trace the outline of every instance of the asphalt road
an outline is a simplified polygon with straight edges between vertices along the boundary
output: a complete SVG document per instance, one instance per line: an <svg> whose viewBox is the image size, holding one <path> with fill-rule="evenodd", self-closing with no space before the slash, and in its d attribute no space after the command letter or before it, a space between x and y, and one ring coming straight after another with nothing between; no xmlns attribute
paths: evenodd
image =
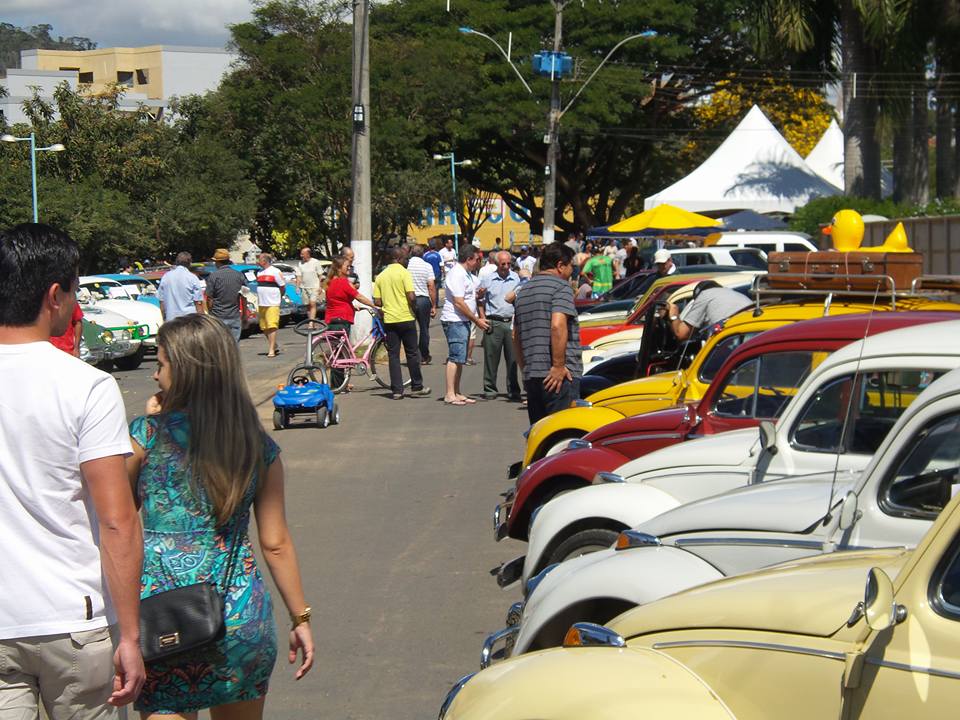
<svg viewBox="0 0 960 720"><path fill-rule="evenodd" d="M339 397L343 424L323 429L305 423L272 434L283 450L288 520L297 546L306 595L314 610L313 626L318 649L314 671L297 683L286 661L286 628L289 622L278 593L273 594L281 650L267 702L267 718L333 718L343 720L435 718L444 694L460 676L478 669L480 645L487 634L502 627L508 605L519 598L519 589L501 590L488 570L524 551L524 545L511 540L493 542L491 513L501 491L507 488L506 466L521 457L527 412L503 399L464 406L447 406L442 402L444 339L438 325L431 334L435 364L424 368L425 382L434 389L432 397L394 401L368 377L354 378L355 391ZM303 355L303 340L289 329L280 330L281 355L275 359L265 358L265 341L259 334L240 342L251 391L266 427L270 429L271 393ZM131 418L142 413L146 398L155 390L150 357L138 371L115 372ZM463 391L480 397L482 386L482 349L475 349L476 366L464 367Z"/></svg>

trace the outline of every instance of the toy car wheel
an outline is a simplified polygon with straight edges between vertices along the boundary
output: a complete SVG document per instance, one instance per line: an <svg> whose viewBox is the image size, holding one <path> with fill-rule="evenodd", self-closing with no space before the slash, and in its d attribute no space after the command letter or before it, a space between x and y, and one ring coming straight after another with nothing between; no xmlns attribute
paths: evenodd
<svg viewBox="0 0 960 720"><path fill-rule="evenodd" d="M336 425L340 424L341 418L339 405L334 404L332 413L331 422L332 424Z"/></svg>
<svg viewBox="0 0 960 720"><path fill-rule="evenodd" d="M325 428L330 425L330 414L325 406L317 407L316 416L316 420L318 427Z"/></svg>
<svg viewBox="0 0 960 720"><path fill-rule="evenodd" d="M285 413L279 408L274 410L273 415L273 426L275 430L283 429L286 425L286 420Z"/></svg>

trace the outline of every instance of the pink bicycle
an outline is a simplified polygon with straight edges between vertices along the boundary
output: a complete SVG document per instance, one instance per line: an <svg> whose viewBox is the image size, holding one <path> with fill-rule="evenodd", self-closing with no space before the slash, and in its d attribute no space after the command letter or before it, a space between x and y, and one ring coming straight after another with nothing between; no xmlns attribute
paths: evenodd
<svg viewBox="0 0 960 720"><path fill-rule="evenodd" d="M351 342L349 333L343 330L335 330L325 329L316 336L313 341L319 348L321 362L326 369L329 384L334 393L342 391L348 384L353 372L363 375L368 375L383 388L390 389L388 355L383 324L379 315L369 310L364 309L372 315L371 331L354 346ZM409 385L411 381L408 376L403 385ZM361 356L357 354L359 348L364 350Z"/></svg>

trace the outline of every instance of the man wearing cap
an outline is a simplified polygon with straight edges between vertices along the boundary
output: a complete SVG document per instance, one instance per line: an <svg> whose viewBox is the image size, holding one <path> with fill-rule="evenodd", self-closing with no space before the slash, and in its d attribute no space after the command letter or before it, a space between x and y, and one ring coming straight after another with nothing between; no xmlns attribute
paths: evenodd
<svg viewBox="0 0 960 720"><path fill-rule="evenodd" d="M664 277L676 273L676 267L669 252L665 249L658 249L654 255L653 261L658 277Z"/></svg>
<svg viewBox="0 0 960 720"><path fill-rule="evenodd" d="M235 340L239 342L241 331L240 293L245 281L243 275L238 271L230 267L231 261L228 250L221 248L216 250L213 256L217 269L209 275L206 281L206 304L207 312L218 319L229 329Z"/></svg>

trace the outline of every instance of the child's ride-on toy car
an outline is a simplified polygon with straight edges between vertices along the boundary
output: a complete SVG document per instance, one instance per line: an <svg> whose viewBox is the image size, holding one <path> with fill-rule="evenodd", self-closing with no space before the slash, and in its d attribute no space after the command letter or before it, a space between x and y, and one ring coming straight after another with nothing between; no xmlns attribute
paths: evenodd
<svg viewBox="0 0 960 720"><path fill-rule="evenodd" d="M314 414L318 426L323 428L340 423L340 411L332 391L328 384L311 381L305 376L295 376L290 384L279 389L272 400L274 405L273 426L278 430L287 427L292 416L298 414Z"/></svg>

